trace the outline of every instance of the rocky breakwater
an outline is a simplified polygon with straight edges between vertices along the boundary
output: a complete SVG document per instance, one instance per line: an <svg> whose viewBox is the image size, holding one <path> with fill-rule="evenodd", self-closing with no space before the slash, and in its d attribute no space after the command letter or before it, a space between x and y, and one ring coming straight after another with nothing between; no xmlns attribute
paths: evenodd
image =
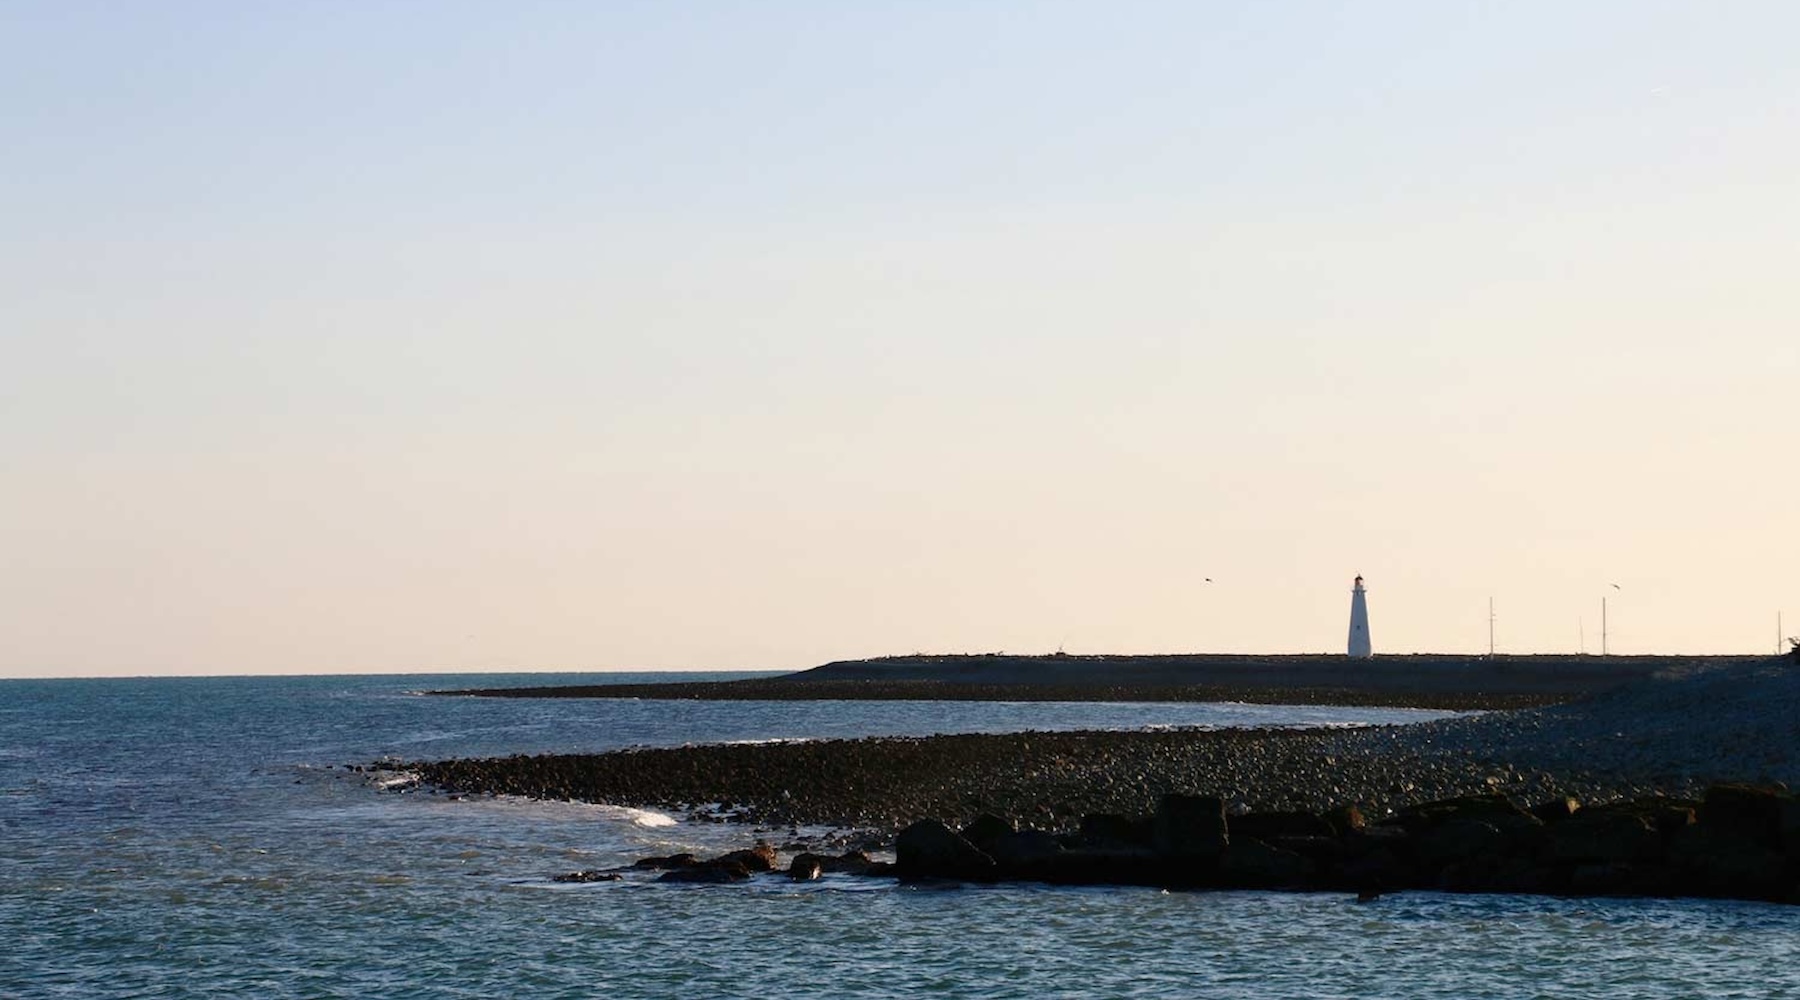
<svg viewBox="0 0 1800 1000"><path fill-rule="evenodd" d="M1528 810L1497 794L1419 804L1372 824L1353 806L1325 812L1256 812L1227 816L1223 798L1168 794L1149 816L1091 815L1070 835L1018 828L998 817L985 816L958 831L933 819L908 826L897 839L894 874L903 879L950 879L979 882L1034 881L1056 884L1117 884L1188 888L1355 892L1364 898L1401 890L1551 894L1716 897L1800 903L1800 800L1779 786L1715 785L1698 802L1650 799L1584 807L1570 798L1548 800Z"/></svg>
<svg viewBox="0 0 1800 1000"><path fill-rule="evenodd" d="M1398 727L1329 731L1270 730L1032 733L649 749L605 754L430 762L405 765L430 787L461 793L496 793L668 808L715 804L706 814L766 825L838 825L906 841L946 839L915 823L924 818L974 845L998 873L1067 881L1084 865L1112 866L1104 881L1231 885L1258 864L1279 875L1244 884L1349 887L1367 875L1374 890L1430 884L1540 891L1626 891L1789 897L1797 837L1788 787L1800 786L1800 671L1786 658L1691 664L1567 704ZM1180 847L1186 868L1169 866L1171 837L1144 842L1143 823L1187 824L1168 804L1211 792L1231 819L1220 852ZM987 813L1019 835L996 854L967 833ZM944 874L987 870L965 852ZM1257 827L1292 815L1299 828ZM1350 822L1349 807L1370 822Z"/></svg>

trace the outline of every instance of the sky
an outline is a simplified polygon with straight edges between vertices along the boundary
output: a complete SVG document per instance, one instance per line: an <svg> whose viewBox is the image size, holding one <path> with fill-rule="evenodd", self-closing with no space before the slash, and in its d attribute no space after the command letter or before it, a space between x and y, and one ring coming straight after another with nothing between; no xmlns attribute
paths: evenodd
<svg viewBox="0 0 1800 1000"><path fill-rule="evenodd" d="M0 677L505 670L800 669L835 659L917 652L1306 652L1344 649L1352 577L1365 576L1376 652L1486 652L1514 653L1600 651L1636 653L1774 652L1779 626L1800 635L1800 108L1800 6L1785 2L1039 3L109 2L7 0L0 21Z"/></svg>

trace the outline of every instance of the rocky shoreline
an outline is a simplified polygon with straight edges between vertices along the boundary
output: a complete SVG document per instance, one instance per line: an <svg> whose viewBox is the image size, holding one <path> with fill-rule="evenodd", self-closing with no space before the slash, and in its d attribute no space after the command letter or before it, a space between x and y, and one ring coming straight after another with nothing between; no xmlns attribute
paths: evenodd
<svg viewBox="0 0 1800 1000"><path fill-rule="evenodd" d="M857 831L885 842L922 820L964 830L985 816L1050 837L1079 836L1088 816L1155 816L1173 796L1217 799L1222 817L1268 814L1322 815L1352 807L1376 825L1443 801L1497 798L1518 811L1548 803L1704 802L1710 787L1727 783L1773 790L1800 782L1800 672L1790 660L1767 659L1723 664L1694 663L1567 704L1394 727L1347 730L1267 730L1029 733L644 749L601 754L423 762L407 765L429 786L456 793L497 793L672 809L748 823L777 836L801 826L839 828L839 839L786 845L793 851L831 846Z"/></svg>

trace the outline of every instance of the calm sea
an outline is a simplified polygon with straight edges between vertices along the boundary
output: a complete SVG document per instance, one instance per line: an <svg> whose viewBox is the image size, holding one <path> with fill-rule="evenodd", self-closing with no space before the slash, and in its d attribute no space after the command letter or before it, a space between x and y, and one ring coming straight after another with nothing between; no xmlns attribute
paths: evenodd
<svg viewBox="0 0 1800 1000"><path fill-rule="evenodd" d="M1403 894L1360 905L1339 896L1040 887L920 888L845 879L795 885L773 877L745 887L554 883L552 875L679 851L743 847L751 832L618 808L381 792L343 769L345 763L725 741L1035 729L1402 722L1430 713L1256 706L913 703L783 703L446 699L419 695L424 688L670 679L667 674L0 681L0 997L1073 997L1585 997L1800 996L1800 909L1735 902L1608 901Z"/></svg>

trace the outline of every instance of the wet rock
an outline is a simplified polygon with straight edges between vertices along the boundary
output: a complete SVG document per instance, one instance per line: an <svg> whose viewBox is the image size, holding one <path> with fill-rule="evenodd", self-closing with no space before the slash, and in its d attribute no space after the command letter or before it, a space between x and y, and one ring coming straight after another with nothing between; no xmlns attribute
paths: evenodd
<svg viewBox="0 0 1800 1000"><path fill-rule="evenodd" d="M597 870L581 870L552 876L552 881L560 883L592 883L618 881L623 877L617 872Z"/></svg>
<svg viewBox="0 0 1800 1000"><path fill-rule="evenodd" d="M651 857L640 859L631 866L638 869L665 870L691 867L697 864L698 860L694 854L685 852L663 857Z"/></svg>
<svg viewBox="0 0 1800 1000"><path fill-rule="evenodd" d="M716 862L669 870L657 878L658 883L725 884L745 881L751 877L751 873L740 864Z"/></svg>
<svg viewBox="0 0 1800 1000"><path fill-rule="evenodd" d="M711 863L732 863L740 865L751 873L775 871L777 857L774 848L765 842L759 841L750 848L734 851L722 856Z"/></svg>
<svg viewBox="0 0 1800 1000"><path fill-rule="evenodd" d="M798 854L790 865L789 872L791 876L796 870L803 870L809 867L816 867L819 874L844 874L864 876L883 874L886 866L871 860L867 854L859 850L852 850L835 857L809 852Z"/></svg>
<svg viewBox="0 0 1800 1000"><path fill-rule="evenodd" d="M789 878L795 881L804 881L815 880L821 877L823 873L823 866L820 859L816 855L802 854L793 859L787 872Z"/></svg>

